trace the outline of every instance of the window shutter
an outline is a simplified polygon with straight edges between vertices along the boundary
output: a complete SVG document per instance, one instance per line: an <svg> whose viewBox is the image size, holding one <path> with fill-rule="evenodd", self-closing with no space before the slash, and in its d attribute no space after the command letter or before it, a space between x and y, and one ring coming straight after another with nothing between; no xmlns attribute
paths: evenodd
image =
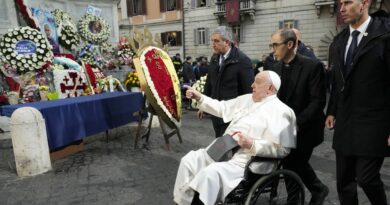
<svg viewBox="0 0 390 205"><path fill-rule="evenodd" d="M196 29L194 29L194 36L193 37L194 41L194 45L198 45L198 30Z"/></svg>
<svg viewBox="0 0 390 205"><path fill-rule="evenodd" d="M142 12L140 14L146 15L147 11L146 13L146 7L147 9L146 4L146 0L141 0L142 2Z"/></svg>
<svg viewBox="0 0 390 205"><path fill-rule="evenodd" d="M182 32L180 31L176 31L176 46L181 46L182 44Z"/></svg>
<svg viewBox="0 0 390 205"><path fill-rule="evenodd" d="M209 28L205 28L205 44L208 45L210 44L210 35Z"/></svg>
<svg viewBox="0 0 390 205"><path fill-rule="evenodd" d="M192 10L194 8L196 8L196 4L197 2L196 1L198 0L191 0L191 6Z"/></svg>
<svg viewBox="0 0 390 205"><path fill-rule="evenodd" d="M182 10L182 0L176 0L176 10Z"/></svg>
<svg viewBox="0 0 390 205"><path fill-rule="evenodd" d="M210 0L206 0L206 6L210 6Z"/></svg>
<svg viewBox="0 0 390 205"><path fill-rule="evenodd" d="M283 21L279 21L279 29L283 29L284 27L284 22Z"/></svg>
<svg viewBox="0 0 390 205"><path fill-rule="evenodd" d="M294 20L294 28L298 29L298 20Z"/></svg>
<svg viewBox="0 0 390 205"><path fill-rule="evenodd" d="M166 0L160 0L160 12L165 12L166 10L166 5L165 4Z"/></svg>
<svg viewBox="0 0 390 205"><path fill-rule="evenodd" d="M166 33L161 33L161 40L163 45L166 45L167 44L167 40Z"/></svg>
<svg viewBox="0 0 390 205"><path fill-rule="evenodd" d="M128 0L126 1L127 7L127 16L129 17L133 16L133 0Z"/></svg>

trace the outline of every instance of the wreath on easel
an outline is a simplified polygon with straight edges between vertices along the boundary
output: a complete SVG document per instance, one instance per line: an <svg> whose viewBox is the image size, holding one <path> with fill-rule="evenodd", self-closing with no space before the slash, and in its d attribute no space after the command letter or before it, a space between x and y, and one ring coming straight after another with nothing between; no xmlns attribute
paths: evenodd
<svg viewBox="0 0 390 205"><path fill-rule="evenodd" d="M181 97L179 85L179 81L172 62L168 54L160 48L152 46L148 46L138 53L140 53L140 57L135 59L135 66L140 79L141 87L144 91L149 102L157 113L171 129L180 127L181 121Z"/></svg>
<svg viewBox="0 0 390 205"><path fill-rule="evenodd" d="M78 24L78 28L80 33L80 36L85 40L91 43L96 44L104 44L108 40L110 33L110 29L109 25L106 20L98 16L96 16L89 14L85 14L80 20Z"/></svg>

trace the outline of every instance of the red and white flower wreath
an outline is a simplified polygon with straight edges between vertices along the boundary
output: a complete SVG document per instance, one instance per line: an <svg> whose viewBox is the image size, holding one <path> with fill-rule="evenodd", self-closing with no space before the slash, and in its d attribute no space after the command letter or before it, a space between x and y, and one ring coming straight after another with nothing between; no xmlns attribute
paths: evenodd
<svg viewBox="0 0 390 205"><path fill-rule="evenodd" d="M153 95L156 100L158 105L175 125L178 127L180 126L181 110L181 95L179 85L179 80L177 76L175 71L174 66L169 56L166 52L159 48L150 46L144 50L140 56L140 60L144 73L145 79Z"/></svg>

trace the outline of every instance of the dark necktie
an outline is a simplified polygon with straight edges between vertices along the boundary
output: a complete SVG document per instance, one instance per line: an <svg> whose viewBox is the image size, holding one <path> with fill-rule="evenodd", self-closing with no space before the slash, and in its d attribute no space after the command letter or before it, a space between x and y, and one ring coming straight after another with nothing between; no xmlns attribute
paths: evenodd
<svg viewBox="0 0 390 205"><path fill-rule="evenodd" d="M357 42L358 36L360 33L358 30L354 30L356 31L353 31L351 35L352 35L352 40L347 53L345 64L345 74L347 74L349 73L351 68L352 68L352 61L354 54L355 51L357 46Z"/></svg>
<svg viewBox="0 0 390 205"><path fill-rule="evenodd" d="M225 59L223 55L219 58L221 59L219 66L219 72L220 72L223 66L224 62Z"/></svg>

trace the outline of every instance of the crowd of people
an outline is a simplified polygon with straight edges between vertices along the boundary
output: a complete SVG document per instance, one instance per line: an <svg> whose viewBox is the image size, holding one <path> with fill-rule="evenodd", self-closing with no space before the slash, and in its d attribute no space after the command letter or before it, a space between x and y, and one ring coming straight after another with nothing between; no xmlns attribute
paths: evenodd
<svg viewBox="0 0 390 205"><path fill-rule="evenodd" d="M206 152L209 147L190 152L181 159L173 192L174 202L178 204L201 204L212 205L224 199L244 178L244 169L251 156L282 158L283 167L293 171L300 177L311 195L309 205L322 205L329 192L328 187L320 181L309 162L314 149L324 141L324 128L334 129L333 143L332 147L336 154L337 191L341 205L358 205L357 185L361 187L371 203L375 205L384 205L388 203L380 172L385 157L390 156L390 22L389 15L378 14L369 16L370 0L340 0L340 11L343 20L348 26L335 37L331 46L328 66L331 70L331 77L327 79L324 65L315 55L312 49L304 44L300 39L300 32L296 29L282 29L270 34L270 54L262 55L262 60L253 69L252 62L240 49L234 46L230 29L224 26L217 27L212 33L211 38L213 53L209 63L204 56L194 62L191 57L187 57L183 67L183 82L191 83L197 79L199 75L208 73L204 92L201 93L192 88L187 88L186 97L197 101L199 110L197 114L201 120L204 112L210 113L216 138L227 135L234 136L240 148L232 150L232 155L221 162L214 161ZM262 166L263 174L268 174L270 164L264 162ZM325 114L326 96L328 84L330 97Z"/></svg>

